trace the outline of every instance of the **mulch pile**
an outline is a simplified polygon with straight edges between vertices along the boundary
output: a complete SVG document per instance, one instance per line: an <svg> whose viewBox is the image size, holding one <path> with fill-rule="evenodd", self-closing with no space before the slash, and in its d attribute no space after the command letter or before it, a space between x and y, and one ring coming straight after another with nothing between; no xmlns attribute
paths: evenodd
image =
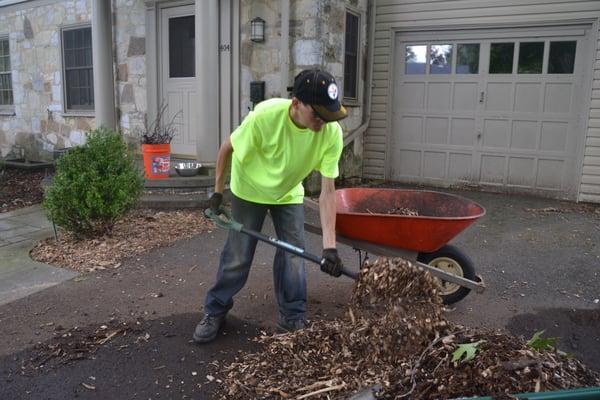
<svg viewBox="0 0 600 400"><path fill-rule="evenodd" d="M40 203L43 197L43 189L41 186L41 182L45 176L45 172L37 172L15 169L5 169L0 171L0 213L6 212Z"/></svg>
<svg viewBox="0 0 600 400"><path fill-rule="evenodd" d="M30 252L32 259L82 272L89 272L111 268L118 268L121 264L120 259L143 253L151 249L170 245L178 240L188 238L214 228L214 224L203 216L201 211L184 211L158 212L151 210L134 210L115 224L110 235L86 239L78 239L74 236L66 232L60 232L58 236L58 243L53 236L38 243Z"/></svg>
<svg viewBox="0 0 600 400"><path fill-rule="evenodd" d="M417 399L432 399L494 394L497 398L512 398L508 394L600 385L600 375L588 369L578 361L553 348L536 351L522 340L499 332L468 328L451 323L444 318L442 304L435 278L405 260L381 258L363 268L346 315L333 321L315 321L307 329L283 335L264 335L256 339L264 347L262 352L243 354L217 374L223 383L217 394L223 399L271 399L275 398L312 399L347 399L360 390L379 385L377 398L388 399L412 398ZM451 360L459 345L477 343L477 351L471 360L464 355L456 361Z"/></svg>

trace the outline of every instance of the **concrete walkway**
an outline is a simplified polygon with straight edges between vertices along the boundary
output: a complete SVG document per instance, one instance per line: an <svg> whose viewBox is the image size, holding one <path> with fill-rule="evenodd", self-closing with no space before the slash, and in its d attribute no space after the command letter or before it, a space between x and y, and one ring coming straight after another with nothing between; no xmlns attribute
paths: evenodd
<svg viewBox="0 0 600 400"><path fill-rule="evenodd" d="M52 224L46 217L40 205L36 205L6 213L0 213L0 304L5 304L33 293L55 285L76 276L75 272L50 266L46 264L34 261L29 257L29 252L36 242L53 234Z"/></svg>

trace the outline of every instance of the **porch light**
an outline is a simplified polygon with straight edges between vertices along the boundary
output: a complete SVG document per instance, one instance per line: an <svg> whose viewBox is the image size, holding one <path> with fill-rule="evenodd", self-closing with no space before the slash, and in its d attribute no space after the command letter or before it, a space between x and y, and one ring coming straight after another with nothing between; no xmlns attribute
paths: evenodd
<svg viewBox="0 0 600 400"><path fill-rule="evenodd" d="M257 17L251 20L251 34L250 39L255 42L263 42L264 40L265 24L265 20L259 17Z"/></svg>

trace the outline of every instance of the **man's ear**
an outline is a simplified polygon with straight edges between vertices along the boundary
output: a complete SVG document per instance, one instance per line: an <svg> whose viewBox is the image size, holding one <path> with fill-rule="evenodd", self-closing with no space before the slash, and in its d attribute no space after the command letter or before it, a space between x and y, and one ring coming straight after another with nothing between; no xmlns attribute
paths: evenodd
<svg viewBox="0 0 600 400"><path fill-rule="evenodd" d="M292 97L292 101L291 105L295 108L297 108L300 102L301 101L297 98L296 97Z"/></svg>

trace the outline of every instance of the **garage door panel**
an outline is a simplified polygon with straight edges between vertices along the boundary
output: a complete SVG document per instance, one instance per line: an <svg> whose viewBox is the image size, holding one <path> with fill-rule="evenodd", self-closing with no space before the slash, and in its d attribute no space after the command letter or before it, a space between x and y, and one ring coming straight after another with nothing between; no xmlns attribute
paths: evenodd
<svg viewBox="0 0 600 400"><path fill-rule="evenodd" d="M479 180L481 183L488 184L503 184L504 181L506 158L505 156L488 154L482 154L480 159Z"/></svg>
<svg viewBox="0 0 600 400"><path fill-rule="evenodd" d="M563 160L539 159L538 163L536 185L538 188L549 189L560 189L563 174L564 164Z"/></svg>
<svg viewBox="0 0 600 400"><path fill-rule="evenodd" d="M506 119L485 119L484 121L483 144L484 148L507 148L509 143L510 120Z"/></svg>
<svg viewBox="0 0 600 400"><path fill-rule="evenodd" d="M540 113L540 100L542 87L541 83L516 83L515 88L515 102L514 111L522 113Z"/></svg>
<svg viewBox="0 0 600 400"><path fill-rule="evenodd" d="M398 136L400 143L404 143L408 144L413 143L422 143L422 134L423 118L419 116L405 116L400 118L400 123L395 126L400 126L400 132L395 132Z"/></svg>
<svg viewBox="0 0 600 400"><path fill-rule="evenodd" d="M472 154L468 153L452 153L449 155L448 168L448 178L453 181L471 181L473 177L472 176L472 170L473 158Z"/></svg>
<svg viewBox="0 0 600 400"><path fill-rule="evenodd" d="M563 113L567 114L571 112L571 99L572 97L571 92L573 84L569 83L547 83L545 88L544 105L544 113Z"/></svg>
<svg viewBox="0 0 600 400"><path fill-rule="evenodd" d="M447 82L433 82L428 85L427 100L427 109L433 111L446 111L450 109L450 98L451 84Z"/></svg>
<svg viewBox="0 0 600 400"><path fill-rule="evenodd" d="M510 185L515 186L531 187L535 185L535 168L536 162L535 158L513 157L509 157L508 174L508 179L507 183Z"/></svg>
<svg viewBox="0 0 600 400"><path fill-rule="evenodd" d="M482 154L481 159L479 177L480 182L488 184L502 184L504 180L505 160L504 156L491 155L487 154Z"/></svg>
<svg viewBox="0 0 600 400"><path fill-rule="evenodd" d="M401 150L396 160L397 170L402 176L409 177L419 177L421 174L421 151L415 150Z"/></svg>
<svg viewBox="0 0 600 400"><path fill-rule="evenodd" d="M475 118L452 118L451 123L450 137L449 144L453 145L462 146L473 146L475 142L476 134L476 122Z"/></svg>
<svg viewBox="0 0 600 400"><path fill-rule="evenodd" d="M492 82L487 84L487 98L485 102L485 111L505 111L507 112L512 110L512 100L511 102L512 84L509 82Z"/></svg>
<svg viewBox="0 0 600 400"><path fill-rule="evenodd" d="M401 89L401 93L406 94L400 96L400 107L407 109L423 109L424 105L425 95L425 89L426 85L422 82L406 82Z"/></svg>
<svg viewBox="0 0 600 400"><path fill-rule="evenodd" d="M510 146L511 149L517 149L536 150L539 134L539 126L537 121L527 121L513 120L512 127Z"/></svg>
<svg viewBox="0 0 600 400"><path fill-rule="evenodd" d="M564 122L543 121L541 125L541 131L540 150L549 151L565 151L569 124Z"/></svg>
<svg viewBox="0 0 600 400"><path fill-rule="evenodd" d="M425 151L423 157L423 177L430 179L445 179L446 161L446 152L439 152Z"/></svg>
<svg viewBox="0 0 600 400"><path fill-rule="evenodd" d="M449 127L449 118L445 117L427 117L425 126L426 126L424 140L424 144L446 144L447 142Z"/></svg>
<svg viewBox="0 0 600 400"><path fill-rule="evenodd" d="M478 84L473 82L457 82L454 86L453 100L452 105L452 109L456 111L464 111L475 112L477 108L478 104Z"/></svg>

